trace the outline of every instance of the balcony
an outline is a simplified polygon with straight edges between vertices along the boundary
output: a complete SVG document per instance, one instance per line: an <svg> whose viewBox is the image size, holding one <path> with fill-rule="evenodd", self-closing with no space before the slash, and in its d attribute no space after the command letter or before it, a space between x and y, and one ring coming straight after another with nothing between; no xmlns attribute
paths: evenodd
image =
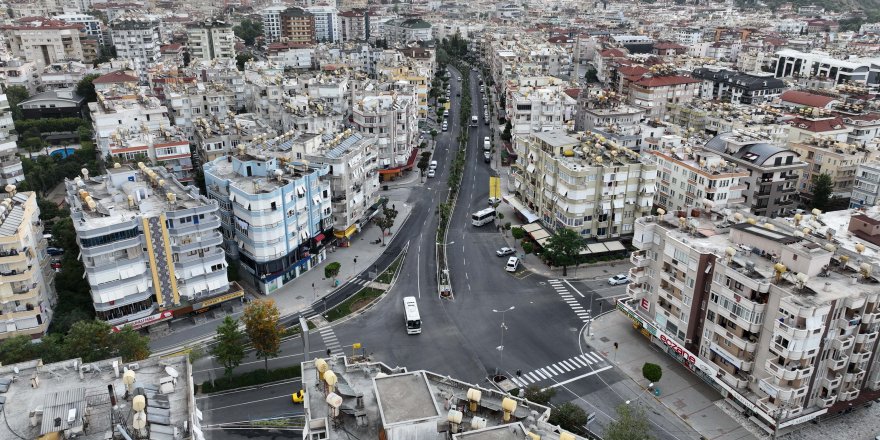
<svg viewBox="0 0 880 440"><path fill-rule="evenodd" d="M860 333L855 336L855 343L859 344L872 343L877 339L879 331L875 331L870 333Z"/></svg>
<svg viewBox="0 0 880 440"><path fill-rule="evenodd" d="M821 381L821 385L830 391L834 390L839 387L842 381L842 375L836 373L830 377L824 377Z"/></svg>
<svg viewBox="0 0 880 440"><path fill-rule="evenodd" d="M724 372L720 379L733 388L744 389L747 387L748 383L747 379L739 376L735 376L726 372ZM724 371L723 369L719 371Z"/></svg>
<svg viewBox="0 0 880 440"><path fill-rule="evenodd" d="M806 352L802 351L796 351L785 348L779 344L774 344L773 347L775 351L788 360L793 361L801 360L806 357Z"/></svg>
<svg viewBox="0 0 880 440"><path fill-rule="evenodd" d="M806 393L808 386L804 385L793 387L772 384L772 380L767 378L759 379L759 388L775 399L784 401L804 395Z"/></svg>
<svg viewBox="0 0 880 440"><path fill-rule="evenodd" d="M859 396L860 390L856 388L857 389L850 389L842 391L838 394L838 401L842 402L854 400Z"/></svg>
<svg viewBox="0 0 880 440"><path fill-rule="evenodd" d="M841 370L848 365L849 361L849 357L844 355L836 358L830 358L828 364L829 369L833 371Z"/></svg>
<svg viewBox="0 0 880 440"><path fill-rule="evenodd" d="M626 285L626 293L632 298L640 299L645 297L649 292L642 286L631 283Z"/></svg>
<svg viewBox="0 0 880 440"><path fill-rule="evenodd" d="M842 317L837 320L837 326L838 328L847 332L853 329L853 328L861 323L861 315L856 315L851 318Z"/></svg>
<svg viewBox="0 0 880 440"><path fill-rule="evenodd" d="M880 312L875 312L873 313L867 313L862 316L862 322L866 324L870 324L878 322L880 322Z"/></svg>
<svg viewBox="0 0 880 440"><path fill-rule="evenodd" d="M820 397L818 398L820 407L827 408L833 405L837 400L837 396L833 395L825 397Z"/></svg>
<svg viewBox="0 0 880 440"><path fill-rule="evenodd" d="M647 267L650 263L650 259L642 255L635 253L631 253L630 260L633 265L638 268L642 268Z"/></svg>
<svg viewBox="0 0 880 440"><path fill-rule="evenodd" d="M21 271L22 270L16 271L15 270L8 272L4 273L0 273L0 282L17 282L30 281L33 276L33 269L29 265L28 269Z"/></svg>
<svg viewBox="0 0 880 440"><path fill-rule="evenodd" d="M629 269L629 276L631 284L642 284L648 282L648 277L647 272L644 268L634 267Z"/></svg>
<svg viewBox="0 0 880 440"><path fill-rule="evenodd" d="M765 369L775 376L778 379L787 381L801 379L805 378L811 375L813 371L812 367L808 365L807 366L793 365L786 367L781 366L769 359L765 361Z"/></svg>
<svg viewBox="0 0 880 440"><path fill-rule="evenodd" d="M872 353L866 349L862 349L866 351L857 352L853 352L850 356L850 363L860 363L869 360Z"/></svg>
<svg viewBox="0 0 880 440"><path fill-rule="evenodd" d="M836 338L832 340L832 348L839 351L847 351L854 345L855 338L852 334L848 336L841 336Z"/></svg>
<svg viewBox="0 0 880 440"><path fill-rule="evenodd" d="M781 334L787 336L787 339L792 340L805 340L809 335L811 331L804 329L800 329L793 326L794 323L790 321L787 323L780 320L774 320L774 330L775 334Z"/></svg>
<svg viewBox="0 0 880 440"><path fill-rule="evenodd" d="M25 262L27 259L27 249L25 249L20 251L14 249L5 251L0 252L0 264L12 264Z"/></svg>
<svg viewBox="0 0 880 440"><path fill-rule="evenodd" d="M855 369L853 372L849 372L844 375L843 379L844 383L856 384L854 382L860 382L864 377L867 371L859 369Z"/></svg>

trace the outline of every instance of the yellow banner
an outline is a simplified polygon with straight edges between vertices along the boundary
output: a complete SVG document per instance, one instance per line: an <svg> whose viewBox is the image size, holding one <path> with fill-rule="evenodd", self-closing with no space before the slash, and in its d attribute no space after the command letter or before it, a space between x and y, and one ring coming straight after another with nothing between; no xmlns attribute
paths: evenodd
<svg viewBox="0 0 880 440"><path fill-rule="evenodd" d="M490 177L489 182L489 196L495 198L501 198L500 183L500 179L497 177Z"/></svg>
<svg viewBox="0 0 880 440"><path fill-rule="evenodd" d="M243 289L235 292L229 293L213 298L208 299L202 302L201 303L199 308L203 308L233 299L238 298L244 295Z"/></svg>

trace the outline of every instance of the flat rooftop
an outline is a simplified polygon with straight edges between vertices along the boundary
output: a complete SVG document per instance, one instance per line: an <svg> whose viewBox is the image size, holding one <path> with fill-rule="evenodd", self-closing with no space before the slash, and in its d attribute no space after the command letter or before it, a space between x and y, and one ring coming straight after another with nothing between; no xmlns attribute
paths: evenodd
<svg viewBox="0 0 880 440"><path fill-rule="evenodd" d="M0 404L8 424L0 424L0 438L11 439L21 436L32 439L58 432L84 440L104 440L117 424L128 427L130 434L134 413L131 408L131 399L123 381L124 369L131 367L135 374L135 387L142 388L147 400L146 416L150 439L171 440L175 429L184 432L184 424L192 425L194 402L191 390L191 368L185 356L162 359L156 357L125 365L119 357L85 364L80 358L44 365L38 360L0 367Z"/></svg>

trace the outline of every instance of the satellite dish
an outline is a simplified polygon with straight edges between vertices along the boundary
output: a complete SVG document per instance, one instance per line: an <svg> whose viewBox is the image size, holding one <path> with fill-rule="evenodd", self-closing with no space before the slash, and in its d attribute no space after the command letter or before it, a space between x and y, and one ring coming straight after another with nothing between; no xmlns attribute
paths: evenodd
<svg viewBox="0 0 880 440"><path fill-rule="evenodd" d="M173 378L177 378L179 375L178 371L173 367L169 366L165 366L165 371L167 375Z"/></svg>

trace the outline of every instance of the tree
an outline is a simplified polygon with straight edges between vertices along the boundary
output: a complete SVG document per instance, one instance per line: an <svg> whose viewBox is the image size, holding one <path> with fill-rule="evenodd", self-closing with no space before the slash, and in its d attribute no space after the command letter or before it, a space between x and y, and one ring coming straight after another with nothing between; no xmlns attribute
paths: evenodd
<svg viewBox="0 0 880 440"><path fill-rule="evenodd" d="M585 81L588 83L598 83L599 81L597 74L597 70L595 68L591 67L586 71L585 76Z"/></svg>
<svg viewBox="0 0 880 440"><path fill-rule="evenodd" d="M279 324L280 314L273 300L269 299L262 299L251 302L245 309L242 317L245 327L245 331L254 348L256 356L264 359L266 372L268 373L268 358L277 356L280 350L280 342L283 330Z"/></svg>
<svg viewBox="0 0 880 440"><path fill-rule="evenodd" d="M26 100L30 97L28 90L22 86L9 86L5 88L5 92L8 102L13 119L18 120L23 119L22 109L18 106L21 102Z"/></svg>
<svg viewBox="0 0 880 440"><path fill-rule="evenodd" d="M85 98L85 103L96 102L97 98L94 85L93 80L99 77L99 74L89 74L82 78L78 83L76 87L76 93L81 96Z"/></svg>
<svg viewBox="0 0 880 440"><path fill-rule="evenodd" d="M124 362L130 362L145 359L150 356L151 352L149 346L149 338L140 334L129 325L126 325L119 331L112 334L112 341L115 351L115 355L121 357Z"/></svg>
<svg viewBox="0 0 880 440"><path fill-rule="evenodd" d="M382 205L382 216L375 219L374 221L382 232L382 245L385 246L384 238L386 234L393 226L398 212L396 209L390 208L387 205L387 201L384 201Z"/></svg>
<svg viewBox="0 0 880 440"><path fill-rule="evenodd" d="M257 37L263 34L263 29L262 22L257 21L253 21L249 19L244 19L241 23L233 28L234 34L243 40L247 46L252 46L254 43Z"/></svg>
<svg viewBox="0 0 880 440"><path fill-rule="evenodd" d="M512 138L512 133L511 135L512 127L511 123L508 119L505 124L505 128L500 136L503 141L509 142Z"/></svg>
<svg viewBox="0 0 880 440"><path fill-rule="evenodd" d="M577 405L570 402L566 402L552 409L548 422L552 424L557 425L566 430L579 434L584 432L583 426L587 425L588 415L584 409Z"/></svg>
<svg viewBox="0 0 880 440"><path fill-rule="evenodd" d="M417 163L417 167L420 171L420 176L424 175L425 171L429 166L429 162L427 159L423 158Z"/></svg>
<svg viewBox="0 0 880 440"><path fill-rule="evenodd" d="M551 399L556 395L556 388L547 388L543 389L535 385L530 385L524 391L524 398L531 402L543 405L548 405Z"/></svg>
<svg viewBox="0 0 880 440"><path fill-rule="evenodd" d="M432 140L435 140L437 135L438 135L438 131L435 129L431 129L430 134L432 138Z"/></svg>
<svg viewBox="0 0 880 440"><path fill-rule="evenodd" d="M236 55L236 62L238 70L243 71L244 71L245 65L247 61L252 60L254 59L253 55L249 53L242 53Z"/></svg>
<svg viewBox="0 0 880 440"><path fill-rule="evenodd" d="M660 366L656 364L646 362L643 366L642 370L643 376L647 380L652 383L656 383L661 379L662 375L662 370Z"/></svg>
<svg viewBox="0 0 880 440"><path fill-rule="evenodd" d="M587 245L579 234L569 229L560 228L548 241L544 248L544 254L553 266L561 266L563 270L562 276L567 276L567 267L571 265L576 264L581 250Z"/></svg>
<svg viewBox="0 0 880 440"><path fill-rule="evenodd" d="M605 440L639 440L654 439L649 433L649 427L648 420L641 407L624 404L617 406L617 419L608 424L605 429L604 436Z"/></svg>
<svg viewBox="0 0 880 440"><path fill-rule="evenodd" d="M244 351L245 335L239 328L239 321L227 315L222 323L217 329L216 345L212 347L211 353L224 368L224 373L227 377L231 376L235 368L239 366L245 354Z"/></svg>
<svg viewBox="0 0 880 440"><path fill-rule="evenodd" d="M325 266L324 270L325 278L335 278L339 273L341 267L341 263L337 262L331 262Z"/></svg>
<svg viewBox="0 0 880 440"><path fill-rule="evenodd" d="M813 178L813 184L812 191L813 195L811 203L812 208L825 211L829 204L833 188L833 181L830 175L823 173Z"/></svg>
<svg viewBox="0 0 880 440"><path fill-rule="evenodd" d="M110 325L104 321L92 320L85 320L74 323L71 327L65 338L65 350L68 358L72 358L81 357L84 362L93 362L110 358L115 354L114 338L112 334Z"/></svg>

